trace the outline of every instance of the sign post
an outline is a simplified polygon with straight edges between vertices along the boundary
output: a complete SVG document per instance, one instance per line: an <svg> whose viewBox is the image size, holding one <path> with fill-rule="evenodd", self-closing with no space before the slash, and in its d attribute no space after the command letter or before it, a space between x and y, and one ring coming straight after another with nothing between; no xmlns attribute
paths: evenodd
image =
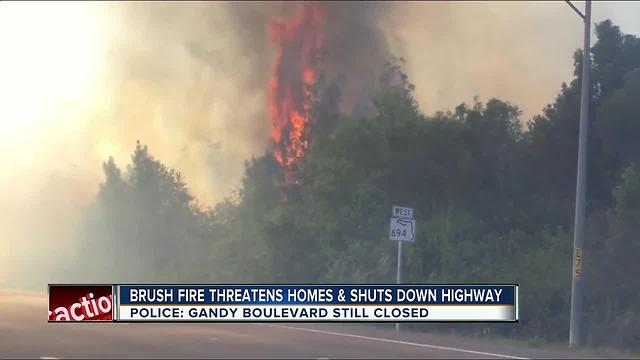
<svg viewBox="0 0 640 360"><path fill-rule="evenodd" d="M401 257L402 251L402 241L397 241L398 245L397 250L397 270L396 283L398 286L401 282L401 261L402 255ZM400 323L396 322L395 327L397 332L401 331L400 330Z"/></svg>
<svg viewBox="0 0 640 360"><path fill-rule="evenodd" d="M415 221L413 218L413 209L408 207L392 206L392 216L390 219L390 232L389 236L390 240L398 241L397 254L397 267L396 282L399 286L401 282L402 254L402 243L405 241L415 242ZM400 323L396 323L396 331L400 331Z"/></svg>

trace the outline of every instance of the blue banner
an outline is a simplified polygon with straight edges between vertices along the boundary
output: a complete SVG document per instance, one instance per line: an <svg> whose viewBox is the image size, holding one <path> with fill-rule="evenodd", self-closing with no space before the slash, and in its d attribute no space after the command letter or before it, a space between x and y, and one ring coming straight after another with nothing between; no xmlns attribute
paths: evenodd
<svg viewBox="0 0 640 360"><path fill-rule="evenodd" d="M118 285L117 289L119 304L124 305L395 305L516 305L516 285L247 285Z"/></svg>

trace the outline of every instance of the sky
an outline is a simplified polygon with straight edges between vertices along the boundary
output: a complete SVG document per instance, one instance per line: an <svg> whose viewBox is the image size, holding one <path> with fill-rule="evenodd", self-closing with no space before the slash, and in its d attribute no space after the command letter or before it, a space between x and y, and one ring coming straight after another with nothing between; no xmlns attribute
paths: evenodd
<svg viewBox="0 0 640 360"><path fill-rule="evenodd" d="M431 3L415 1L403 4L409 14L418 14L413 16L400 16L394 26L395 32L390 43L405 54L410 77L416 84L416 94L424 111L444 110L451 109L462 101L470 102L476 94L484 101L491 97L498 97L509 101L521 107L524 121L541 112L544 106L554 100L563 81L570 81L573 71L573 51L582 46L584 29L581 20L564 1L514 1L472 2L460 1ZM640 35L640 2L624 1L592 2L592 22L596 23L609 18L626 33ZM584 10L584 2L573 1L579 9ZM451 71L442 71L443 67Z"/></svg>
<svg viewBox="0 0 640 360"><path fill-rule="evenodd" d="M112 155L120 167L125 167L137 140L149 145L150 152L164 163L183 172L192 191L203 205L211 206L231 193L242 176L245 160L263 154L269 138L265 95L272 56L268 41L254 34L262 30L264 18L280 12L285 5L241 3L243 20L223 2L0 2L0 204L0 264L25 266L34 259L64 258L84 208L90 204L102 178L100 162ZM483 102L495 96L521 107L523 123L555 98L562 82L572 80L573 52L581 46L583 27L578 17L563 1L549 2L504 1L492 2L414 2L388 4L390 11L376 20L393 55L405 57L409 78L416 86L415 95L422 110L427 113L450 109L462 102L471 102L476 94ZM640 2L606 2L593 2L593 23L609 18L626 33L640 35ZM585 3L576 1L581 10Z"/></svg>

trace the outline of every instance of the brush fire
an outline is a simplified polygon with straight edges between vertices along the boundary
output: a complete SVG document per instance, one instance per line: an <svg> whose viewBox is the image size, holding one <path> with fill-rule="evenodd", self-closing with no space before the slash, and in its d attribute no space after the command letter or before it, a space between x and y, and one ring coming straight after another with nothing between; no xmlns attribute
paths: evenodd
<svg viewBox="0 0 640 360"><path fill-rule="evenodd" d="M269 112L271 124L271 137L274 143L274 157L283 168L286 183L296 183L296 171L309 145L309 130L312 119L311 102L311 91L317 79L317 69L320 51L323 44L322 32L325 18L325 13L317 3L305 4L305 6L289 20L274 20L269 25L269 35L276 47L276 56L269 87Z"/></svg>

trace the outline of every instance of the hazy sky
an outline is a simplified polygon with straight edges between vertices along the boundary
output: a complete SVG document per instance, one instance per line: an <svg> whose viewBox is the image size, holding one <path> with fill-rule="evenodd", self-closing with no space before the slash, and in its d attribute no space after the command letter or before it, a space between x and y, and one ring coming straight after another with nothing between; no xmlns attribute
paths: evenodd
<svg viewBox="0 0 640 360"><path fill-rule="evenodd" d="M516 1L472 2L454 1L441 3L411 2L403 4L407 11L398 13L411 15L397 17L390 43L406 56L409 66L409 73L417 88L417 95L424 110L449 109L463 101L471 101L475 94L485 101L490 97L499 97L510 101L522 107L524 121L539 112L548 103L553 101L562 81L570 80L573 72L572 53L582 45L583 25L580 19L564 1L548 1L538 2ZM599 22L608 18L620 26L623 32L640 35L640 2L623 1L619 2L592 2L592 22ZM575 1L575 5L580 9L584 9L584 2Z"/></svg>
<svg viewBox="0 0 640 360"><path fill-rule="evenodd" d="M0 2L0 204L0 263L26 264L33 256L64 256L64 247L51 247L69 239L83 207L89 203L101 178L100 162L111 154L124 167L138 138L163 162L183 172L190 187L202 203L209 205L229 194L241 176L245 159L263 152L269 136L266 114L266 81L272 58L267 51L255 59L255 48L269 49L268 37L247 39L249 30L240 26L223 3L111 2L98 3ZM407 58L407 70L423 112L449 109L478 95L483 102L495 96L521 106L526 120L554 99L562 83L572 77L572 54L582 43L582 23L564 2L455 2L396 2L379 22L392 53ZM626 33L640 35L640 2L593 2L593 23L610 18ZM256 14L255 21L280 10L281 5L242 3L244 14Z"/></svg>

